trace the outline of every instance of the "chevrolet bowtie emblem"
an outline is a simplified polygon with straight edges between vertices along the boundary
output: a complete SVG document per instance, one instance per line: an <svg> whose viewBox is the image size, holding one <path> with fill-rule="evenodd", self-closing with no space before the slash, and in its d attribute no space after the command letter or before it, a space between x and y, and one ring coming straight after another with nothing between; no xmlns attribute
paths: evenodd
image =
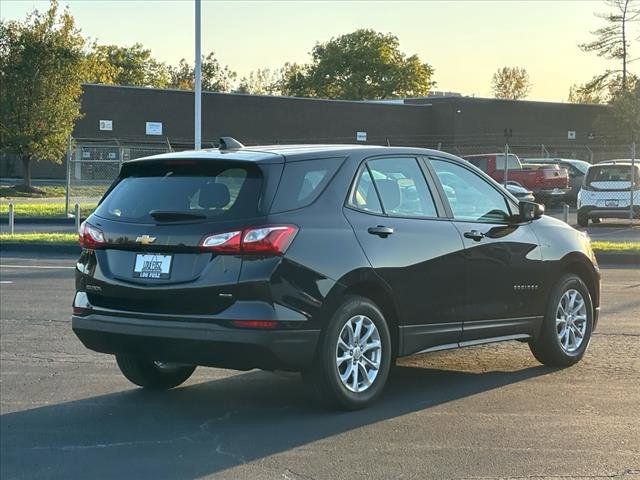
<svg viewBox="0 0 640 480"><path fill-rule="evenodd" d="M136 242L139 243L146 245L152 243L156 240L156 237L152 237L148 235L144 234L146 235L139 236L136 238Z"/></svg>

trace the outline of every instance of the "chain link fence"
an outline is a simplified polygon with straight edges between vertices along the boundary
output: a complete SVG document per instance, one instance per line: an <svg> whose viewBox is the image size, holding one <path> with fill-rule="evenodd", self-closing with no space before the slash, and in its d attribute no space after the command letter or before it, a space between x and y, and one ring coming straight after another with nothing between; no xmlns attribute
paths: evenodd
<svg viewBox="0 0 640 480"><path fill-rule="evenodd" d="M80 204L83 213L89 211L100 199L118 175L122 162L132 159L190 148L187 144L171 144L167 141L153 144L131 143L116 140L108 142L85 139L74 139L70 142L67 165L65 210L68 215L73 213L75 204ZM640 218L640 174L637 162L632 167L625 163L613 168L601 169L600 181L615 183L599 184L597 180L594 187L586 186L590 200L596 207L618 210L618 216L628 218L634 215ZM594 145L566 144L522 144L514 143L509 145L509 151L524 159L555 158L584 160L592 164L619 159L626 159L630 162L635 156L632 145L623 143ZM506 146L494 138L495 144L485 141L474 143L459 138L454 145L435 141L431 135L424 138L370 138L367 143L387 145L408 145L442 150L459 156L487 153L503 153ZM296 139L283 143L318 143L317 139ZM606 187L623 188L619 192ZM598 222L598 218L592 216L588 220ZM606 180L607 171L613 172ZM344 143L354 143L346 138ZM572 212L576 203L572 200Z"/></svg>
<svg viewBox="0 0 640 480"><path fill-rule="evenodd" d="M71 213L75 204L80 204L83 210L90 208L98 202L118 175L123 161L174 151L169 143L153 144L123 144L119 142L109 143L100 143L79 139L70 141L67 164L65 209L67 216Z"/></svg>

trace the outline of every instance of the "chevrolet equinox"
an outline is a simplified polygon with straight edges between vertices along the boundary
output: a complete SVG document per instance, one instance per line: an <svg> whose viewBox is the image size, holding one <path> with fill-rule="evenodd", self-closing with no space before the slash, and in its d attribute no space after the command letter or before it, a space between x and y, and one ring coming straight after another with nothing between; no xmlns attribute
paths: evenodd
<svg viewBox="0 0 640 480"><path fill-rule="evenodd" d="M82 251L77 264L72 329L88 349L113 354L123 375L136 385L152 389L168 389L184 383L198 365L243 370L255 369L300 371L322 400L338 408L355 409L368 405L381 394L396 358L414 354L508 340L527 342L537 361L564 368L581 360L599 316L599 271L587 236L544 214L542 205L518 201L492 179L465 160L440 151L415 148L334 145L263 146L245 147L232 139L222 139L220 149L163 154L124 162L118 177L78 232Z"/></svg>

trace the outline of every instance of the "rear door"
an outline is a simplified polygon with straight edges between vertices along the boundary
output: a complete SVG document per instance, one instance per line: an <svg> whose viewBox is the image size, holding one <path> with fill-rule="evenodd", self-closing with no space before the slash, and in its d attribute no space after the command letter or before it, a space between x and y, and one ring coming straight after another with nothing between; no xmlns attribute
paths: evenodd
<svg viewBox="0 0 640 480"><path fill-rule="evenodd" d="M372 158L363 164L357 174L345 212L365 253L376 272L390 287L398 310L402 343L401 354L409 354L437 345L458 343L462 326L457 309L465 295L463 275L464 268L463 245L459 233L449 220L440 216L444 213L438 196L433 194L417 158L408 156Z"/></svg>
<svg viewBox="0 0 640 480"><path fill-rule="evenodd" d="M275 166L276 175L281 172L281 165L259 166L247 162L201 161L181 160L143 163L125 168L125 175L111 190L88 221L102 231L107 247L83 252L82 262L93 265L87 290L90 302L97 307L148 313L179 314L214 314L228 307L233 301L242 261L240 256L214 254L199 247L202 239L211 234L234 231L258 222L263 215L264 193L270 170Z"/></svg>
<svg viewBox="0 0 640 480"><path fill-rule="evenodd" d="M428 162L439 182L439 187L448 204L449 213L464 242L466 262L464 274L467 296L462 302L464 323L462 341L507 335L530 333L539 321L544 301L539 296L542 262L538 241L529 224L515 224L508 222L516 207L494 184L469 167L447 159L431 158Z"/></svg>

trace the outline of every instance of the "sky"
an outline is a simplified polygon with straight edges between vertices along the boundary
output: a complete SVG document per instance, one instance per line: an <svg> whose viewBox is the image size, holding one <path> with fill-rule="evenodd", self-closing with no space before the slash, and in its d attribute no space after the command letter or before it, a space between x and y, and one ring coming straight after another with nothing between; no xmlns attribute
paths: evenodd
<svg viewBox="0 0 640 480"><path fill-rule="evenodd" d="M360 28L371 28L384 33L392 33L399 38L401 50L408 55L416 54L435 69L436 90L453 91L468 95L491 97L491 75L502 66L526 67L533 85L529 100L566 101L570 86L575 83L583 83L608 68L616 68L615 63L581 51L577 45L594 38L589 34L603 23L593 13L607 11L601 0L518 0L382 1L202 1L202 49L203 53L214 51L219 61L238 73L239 78L258 68L278 68L288 61L302 63L309 61L309 53L315 44ZM125 46L138 42L149 48L156 59L175 65L183 57L192 63L194 55L194 6L192 0L115 0L60 0L60 4L68 6L83 34L101 43ZM34 8L47 9L48 1L20 0L1 0L0 16L3 20L22 19ZM640 51L640 42L635 42L635 52ZM638 74L639 61L632 70ZM640 34L635 26L634 38Z"/></svg>

